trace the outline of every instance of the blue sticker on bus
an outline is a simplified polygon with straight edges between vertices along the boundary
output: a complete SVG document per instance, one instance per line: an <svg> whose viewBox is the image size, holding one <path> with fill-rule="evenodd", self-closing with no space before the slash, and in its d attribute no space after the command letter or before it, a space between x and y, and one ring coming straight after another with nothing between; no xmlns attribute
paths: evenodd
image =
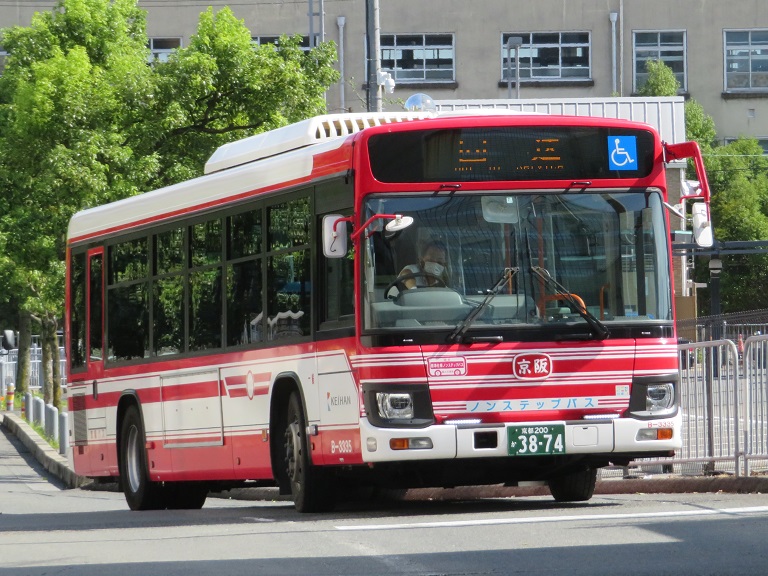
<svg viewBox="0 0 768 576"><path fill-rule="evenodd" d="M638 170L636 136L608 136L609 162L609 170Z"/></svg>

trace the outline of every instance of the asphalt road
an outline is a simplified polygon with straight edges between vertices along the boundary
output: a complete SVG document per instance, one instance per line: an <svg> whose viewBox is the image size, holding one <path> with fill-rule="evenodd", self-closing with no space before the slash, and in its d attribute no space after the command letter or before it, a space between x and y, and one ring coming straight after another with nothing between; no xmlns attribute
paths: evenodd
<svg viewBox="0 0 768 576"><path fill-rule="evenodd" d="M234 575L452 575L552 574L564 575L760 575L768 573L768 498L765 494L707 493L673 494L626 493L596 495L588 504L557 504L547 495L502 496L453 493L452 500L436 500L423 493L405 501L369 500L353 502L327 515L298 515L289 501L269 499L267 492L254 499L210 498L202 510L186 511L129 512L121 493L67 488L55 477L49 475L16 438L0 428L0 576L42 575L117 576L136 574L159 576Z"/></svg>

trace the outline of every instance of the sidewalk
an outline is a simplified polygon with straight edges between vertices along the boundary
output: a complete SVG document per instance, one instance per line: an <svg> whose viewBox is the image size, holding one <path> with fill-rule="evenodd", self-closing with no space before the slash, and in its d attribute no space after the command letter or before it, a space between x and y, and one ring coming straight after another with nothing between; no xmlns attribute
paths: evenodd
<svg viewBox="0 0 768 576"><path fill-rule="evenodd" d="M67 458L60 454L53 448L23 419L16 412L1 412L0 417L0 422L3 428L20 440L23 445L46 470L59 479L69 488L75 488L84 485L88 480L74 473Z"/></svg>
<svg viewBox="0 0 768 576"><path fill-rule="evenodd" d="M668 474L658 474L640 478L611 478L597 481L595 494L672 493L689 493L693 492L708 493L724 492L731 493L768 493L768 476L737 477L730 475L706 476L687 476ZM19 415L9 412L0 412L0 423L7 431L16 436L45 469L58 478L69 488L76 488L88 483L88 479L75 474L67 458L59 454L28 425ZM518 497L538 495L550 495L547 486L515 487L496 486L463 487L450 489L419 489L409 491L405 499L440 499L444 500L463 499ZM253 499L263 492L249 488L226 490L227 497L246 500ZM0 451L5 459L13 459L12 450L3 445ZM27 464L19 453L14 465ZM0 433L0 443L6 442L5 435Z"/></svg>

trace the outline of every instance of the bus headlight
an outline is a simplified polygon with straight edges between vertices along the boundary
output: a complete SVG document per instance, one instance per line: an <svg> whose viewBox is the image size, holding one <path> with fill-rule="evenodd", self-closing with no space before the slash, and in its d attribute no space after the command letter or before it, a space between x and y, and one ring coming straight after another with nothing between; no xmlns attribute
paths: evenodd
<svg viewBox="0 0 768 576"><path fill-rule="evenodd" d="M388 420L399 419L414 419L414 405L412 396L408 393L400 393L378 392L376 398L380 416Z"/></svg>
<svg viewBox="0 0 768 576"><path fill-rule="evenodd" d="M363 398L366 416L371 424L377 427L388 428L424 428L435 423L429 387L426 383L404 384L392 384L377 382L363 384Z"/></svg>
<svg viewBox="0 0 768 576"><path fill-rule="evenodd" d="M656 376L638 376L633 379L629 407L629 416L643 420L672 417L678 412L678 400L676 391L678 379L676 373Z"/></svg>
<svg viewBox="0 0 768 576"><path fill-rule="evenodd" d="M674 406L675 400L674 386L670 383L665 384L651 385L647 387L646 398L646 410L653 412L668 410Z"/></svg>

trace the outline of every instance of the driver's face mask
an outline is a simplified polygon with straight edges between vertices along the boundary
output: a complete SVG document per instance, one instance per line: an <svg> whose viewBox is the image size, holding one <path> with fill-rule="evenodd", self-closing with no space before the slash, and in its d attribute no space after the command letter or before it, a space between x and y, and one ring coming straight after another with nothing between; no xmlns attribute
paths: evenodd
<svg viewBox="0 0 768 576"><path fill-rule="evenodd" d="M425 261L423 265L424 272L438 278L442 276L445 270L444 266L436 262L429 261Z"/></svg>

